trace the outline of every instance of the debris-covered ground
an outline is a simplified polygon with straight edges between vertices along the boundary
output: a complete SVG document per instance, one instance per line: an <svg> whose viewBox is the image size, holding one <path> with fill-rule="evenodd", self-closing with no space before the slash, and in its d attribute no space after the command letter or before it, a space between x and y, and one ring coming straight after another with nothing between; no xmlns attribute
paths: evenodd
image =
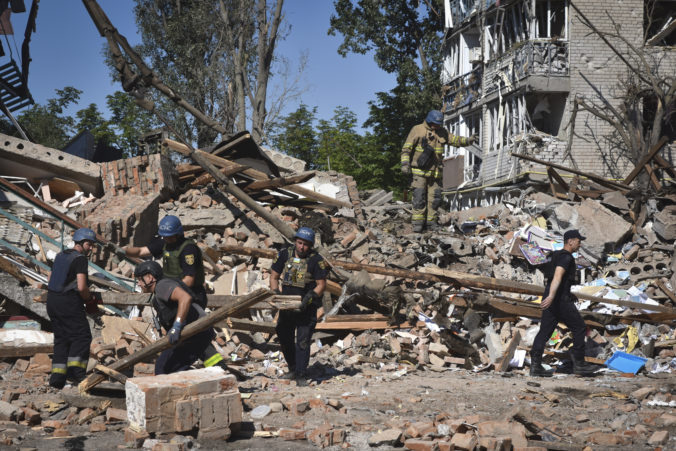
<svg viewBox="0 0 676 451"><path fill-rule="evenodd" d="M264 210L254 213L240 193L219 186L197 165L173 165L168 157L159 154L100 164L101 192L83 192L59 182L33 193L2 179L0 281L3 317L0 375L0 441L10 448L106 449L143 446L154 449L282 449L400 447L411 449L610 449L673 449L676 419L673 374L676 369L674 242L676 238L675 195L667 191L646 199L630 191L611 191L595 185L553 198L534 184L506 191L497 204L441 214L441 229L413 235L410 223L410 204L392 200L392 194L381 190L361 192L351 178L338 173L265 173L266 159L257 170L213 154L212 163L237 175L238 187ZM266 300L239 310L216 324L218 349L246 379L238 383L243 410L242 421L231 425L225 441L197 432L148 434L130 429L121 379L152 376L154 355L119 371L122 375L78 392L77 386L57 392L45 384L51 367L51 330L44 306L46 282L52 260L77 224L93 228L104 243L93 257L92 280L105 303L91 320L94 336L88 373L95 374L149 347L161 337L154 329L146 296L134 292L133 262L115 256L115 246L146 244L156 231L157 221L166 214L176 215L204 253L212 313L269 286L269 270L276 251L287 245L286 231L309 225L318 232L320 250L333 267L312 345L311 386L303 387L277 378L287 370L274 333L276 313L288 301L265 294ZM573 377L567 351L572 339L562 325L550 339L544 362L556 370L555 378L530 378L528 352L538 328L539 297L543 289L543 273L536 268L550 251L560 248L563 231L577 227L587 236L579 255L580 285L575 287L580 310L588 326L586 358L600 367L595 377Z"/></svg>

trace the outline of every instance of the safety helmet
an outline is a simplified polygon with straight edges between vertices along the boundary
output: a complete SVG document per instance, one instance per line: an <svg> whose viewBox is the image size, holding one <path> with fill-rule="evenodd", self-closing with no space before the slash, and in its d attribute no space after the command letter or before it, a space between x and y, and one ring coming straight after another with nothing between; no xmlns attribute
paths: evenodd
<svg viewBox="0 0 676 451"><path fill-rule="evenodd" d="M88 240L93 242L97 242L96 235L92 229L88 228L79 228L74 232L73 237L73 242L77 243Z"/></svg>
<svg viewBox="0 0 676 451"><path fill-rule="evenodd" d="M163 278L163 272L162 268L159 263L155 261L149 260L151 261L144 261L136 266L134 272L134 277L138 278L142 277L147 274L152 274L157 281Z"/></svg>
<svg viewBox="0 0 676 451"><path fill-rule="evenodd" d="M163 237L168 237L183 234L183 228L179 218L173 215L167 215L160 221L158 234Z"/></svg>
<svg viewBox="0 0 676 451"><path fill-rule="evenodd" d="M443 121L443 114L438 110L431 110L427 115L426 119L425 120L428 124L432 124L441 125Z"/></svg>
<svg viewBox="0 0 676 451"><path fill-rule="evenodd" d="M299 238L307 241L311 243L311 245L314 245L315 241L315 232L311 229L307 227L300 227L294 236L294 238Z"/></svg>

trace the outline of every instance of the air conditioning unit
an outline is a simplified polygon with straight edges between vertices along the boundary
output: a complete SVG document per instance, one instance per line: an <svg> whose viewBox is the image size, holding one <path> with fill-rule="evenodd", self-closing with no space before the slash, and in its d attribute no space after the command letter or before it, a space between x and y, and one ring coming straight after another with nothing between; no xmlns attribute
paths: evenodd
<svg viewBox="0 0 676 451"><path fill-rule="evenodd" d="M469 49L469 61L472 63L477 62L481 62L482 60L481 47L475 47Z"/></svg>

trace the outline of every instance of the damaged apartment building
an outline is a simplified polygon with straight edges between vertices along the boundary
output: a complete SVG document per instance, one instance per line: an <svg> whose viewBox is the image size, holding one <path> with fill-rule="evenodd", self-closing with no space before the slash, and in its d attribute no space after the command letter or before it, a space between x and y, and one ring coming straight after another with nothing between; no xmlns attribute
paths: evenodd
<svg viewBox="0 0 676 451"><path fill-rule="evenodd" d="M610 125L583 111L572 114L576 98L594 99L599 91L612 99L617 83L629 73L627 66L581 19L581 13L600 30L611 31L615 22L620 27L621 33L658 62L660 73L674 75L676 64L676 1L612 0L608 1L578 0L573 3L565 0L445 0L444 62L442 74L444 125L452 133L468 137L475 133L480 136L479 145L465 148L448 147L445 151L443 187L452 209L495 203L506 189L523 182L544 180L546 173L543 167L510 155L516 153L612 179L624 176L634 168L619 148L611 148L605 137L612 131ZM663 131L673 142L675 126ZM572 118L574 122L574 135L568 152ZM667 149L663 158L674 161Z"/></svg>

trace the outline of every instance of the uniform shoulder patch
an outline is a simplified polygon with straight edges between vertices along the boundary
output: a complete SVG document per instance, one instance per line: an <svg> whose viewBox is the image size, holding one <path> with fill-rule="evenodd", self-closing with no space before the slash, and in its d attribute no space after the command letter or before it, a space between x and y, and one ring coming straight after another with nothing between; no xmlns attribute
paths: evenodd
<svg viewBox="0 0 676 451"><path fill-rule="evenodd" d="M195 258L194 254L189 254L185 255L185 262L189 265L193 265L195 262Z"/></svg>
<svg viewBox="0 0 676 451"><path fill-rule="evenodd" d="M321 259L318 263L319 268L323 270L327 269L328 266L326 261L323 259Z"/></svg>

